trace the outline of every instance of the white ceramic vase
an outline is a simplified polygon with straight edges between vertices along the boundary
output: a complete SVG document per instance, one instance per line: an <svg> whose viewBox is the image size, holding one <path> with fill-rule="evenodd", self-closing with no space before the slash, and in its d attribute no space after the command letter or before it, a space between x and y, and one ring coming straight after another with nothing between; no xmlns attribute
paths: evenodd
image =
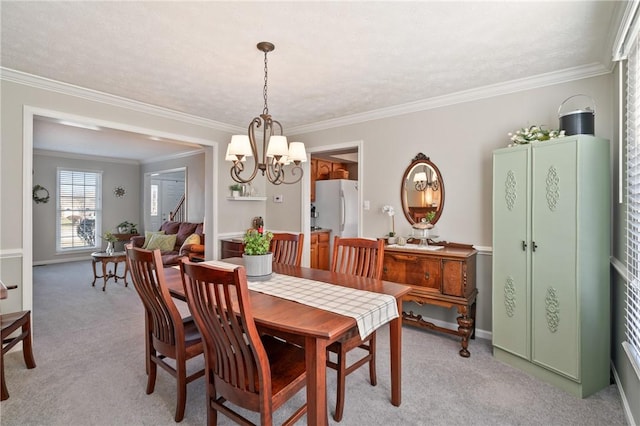
<svg viewBox="0 0 640 426"><path fill-rule="evenodd" d="M273 253L270 252L263 255L251 255L243 254L244 264L246 270L246 274L248 278L262 277L269 276L272 272Z"/></svg>

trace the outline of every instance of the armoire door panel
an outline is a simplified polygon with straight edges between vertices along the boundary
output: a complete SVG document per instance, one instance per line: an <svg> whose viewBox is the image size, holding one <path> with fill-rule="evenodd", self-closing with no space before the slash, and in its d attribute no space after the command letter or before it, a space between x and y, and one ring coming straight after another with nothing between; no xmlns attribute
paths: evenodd
<svg viewBox="0 0 640 426"><path fill-rule="evenodd" d="M504 151L496 155L494 162L494 183L493 206L494 220L493 249L493 344L516 355L526 358L530 358L529 309L529 240L530 182L529 150L517 147L512 150Z"/></svg>
<svg viewBox="0 0 640 426"><path fill-rule="evenodd" d="M533 189L532 244L536 244L532 253L532 360L572 377L578 378L578 353L576 261L577 183L576 142L554 144L543 148L533 147Z"/></svg>

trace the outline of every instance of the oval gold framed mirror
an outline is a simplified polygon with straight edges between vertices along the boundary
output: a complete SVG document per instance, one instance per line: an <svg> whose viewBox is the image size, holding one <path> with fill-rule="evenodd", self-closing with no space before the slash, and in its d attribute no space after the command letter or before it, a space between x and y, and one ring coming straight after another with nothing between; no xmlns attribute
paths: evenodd
<svg viewBox="0 0 640 426"><path fill-rule="evenodd" d="M444 207L445 193L444 183L440 172L436 165L426 156L420 152L412 161L404 173L401 184L401 196L402 208L405 216L408 221L413 224L425 221L435 225L441 216Z"/></svg>

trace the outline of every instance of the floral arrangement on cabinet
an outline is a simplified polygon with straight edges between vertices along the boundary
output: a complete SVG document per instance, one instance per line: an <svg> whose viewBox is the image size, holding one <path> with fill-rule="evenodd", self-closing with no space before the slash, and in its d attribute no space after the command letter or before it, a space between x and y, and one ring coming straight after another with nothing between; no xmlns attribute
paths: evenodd
<svg viewBox="0 0 640 426"><path fill-rule="evenodd" d="M564 130L549 130L543 129L543 126L533 125L526 128L522 128L512 133L507 133L511 141L515 144L528 144L532 142L548 141L549 140L566 136Z"/></svg>

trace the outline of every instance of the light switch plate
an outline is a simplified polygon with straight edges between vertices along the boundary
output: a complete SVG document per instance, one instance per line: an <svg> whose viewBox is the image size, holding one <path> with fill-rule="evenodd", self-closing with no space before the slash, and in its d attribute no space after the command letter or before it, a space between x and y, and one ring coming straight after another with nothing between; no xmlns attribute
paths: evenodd
<svg viewBox="0 0 640 426"><path fill-rule="evenodd" d="M368 200L364 200L364 204L363 209L366 210L370 210L370 201Z"/></svg>
<svg viewBox="0 0 640 426"><path fill-rule="evenodd" d="M283 201L283 195L274 195L273 198L274 203L282 203Z"/></svg>

